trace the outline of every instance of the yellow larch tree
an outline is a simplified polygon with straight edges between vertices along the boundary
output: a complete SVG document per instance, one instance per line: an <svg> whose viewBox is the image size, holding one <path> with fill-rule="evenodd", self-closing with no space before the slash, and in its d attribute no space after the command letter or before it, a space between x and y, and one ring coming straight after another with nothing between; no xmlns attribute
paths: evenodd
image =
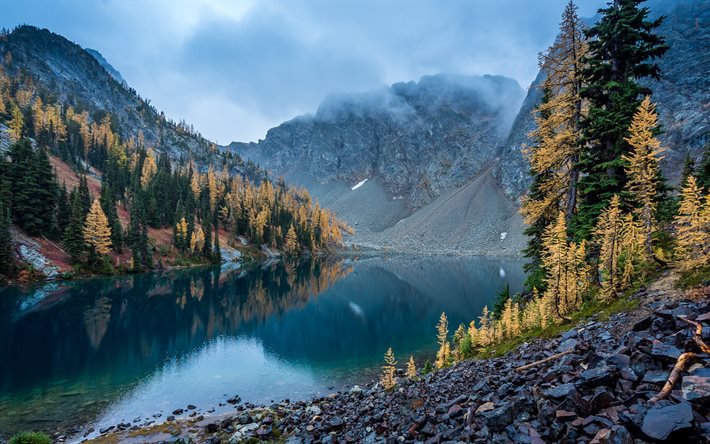
<svg viewBox="0 0 710 444"><path fill-rule="evenodd" d="M620 207L620 200L618 195L614 195L611 200L609 205L601 214L598 220L594 233L600 249L599 258L599 271L601 282L601 296L603 300L608 300L616 296L621 287L621 283L618 274L618 265L621 252L622 241L621 237L623 224L623 220Z"/></svg>
<svg viewBox="0 0 710 444"><path fill-rule="evenodd" d="M416 365L413 356L410 355L407 365L406 376L411 379L415 379L418 375Z"/></svg>
<svg viewBox="0 0 710 444"><path fill-rule="evenodd" d="M24 125L24 119L21 111L17 105L13 102L11 109L11 119L9 125L9 130L10 136L13 141L18 141L22 136Z"/></svg>
<svg viewBox="0 0 710 444"><path fill-rule="evenodd" d="M387 391L391 390L395 387L396 383L396 379L395 375L396 369L396 362L394 354L391 347L389 347L384 356L385 365L383 365L383 372L381 378L381 382L383 389Z"/></svg>
<svg viewBox="0 0 710 444"><path fill-rule="evenodd" d="M196 227L193 231L190 241L190 250L194 252L200 252L204 246L205 239L203 231L201 227Z"/></svg>
<svg viewBox="0 0 710 444"><path fill-rule="evenodd" d="M437 340L439 347L436 358L436 368L442 368L448 366L450 359L451 352L450 349L450 344L448 340L448 321L445 313L443 311L436 327L437 333Z"/></svg>
<svg viewBox="0 0 710 444"><path fill-rule="evenodd" d="M568 275L569 245L567 239L567 230L565 214L563 211L559 211L556 222L548 227L543 237L543 267L546 274L547 294L551 295L554 301L554 309L557 316L564 320L568 320L566 313L566 303L568 294L567 273Z"/></svg>
<svg viewBox="0 0 710 444"><path fill-rule="evenodd" d="M658 182L658 175L660 156L663 150L659 141L653 134L658 124L655 106L651 101L649 96L646 96L634 115L629 130L629 136L625 138L633 150L629 154L621 157L628 163L626 170L629 180L627 185L638 205L636 212L644 228L644 243L646 250L649 255L653 254L652 243L652 236L655 224L654 215L657 206L656 201Z"/></svg>
<svg viewBox="0 0 710 444"><path fill-rule="evenodd" d="M152 150L149 149L145 158L141 172L141 176L140 181L142 187L146 188L154 176L157 172L157 166L153 155Z"/></svg>
<svg viewBox="0 0 710 444"><path fill-rule="evenodd" d="M681 271L688 272L705 266L710 263L710 194L705 199L704 206L701 190L695 177L691 175L682 189L680 207L674 222L676 233L676 246L675 251L676 265Z"/></svg>
<svg viewBox="0 0 710 444"><path fill-rule="evenodd" d="M298 241L295 229L292 223L291 224L286 235L284 243L284 248L288 254L292 254L296 252L298 247Z"/></svg>
<svg viewBox="0 0 710 444"><path fill-rule="evenodd" d="M108 220L102 209L98 199L94 199L89 212L86 217L84 227L84 242L99 255L108 254L112 245L111 240L111 230L109 226Z"/></svg>

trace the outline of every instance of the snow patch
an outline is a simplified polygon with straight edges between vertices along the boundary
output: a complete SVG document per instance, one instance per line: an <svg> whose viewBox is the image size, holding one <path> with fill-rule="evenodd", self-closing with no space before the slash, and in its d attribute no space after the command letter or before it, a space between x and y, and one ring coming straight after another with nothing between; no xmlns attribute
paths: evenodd
<svg viewBox="0 0 710 444"><path fill-rule="evenodd" d="M357 189L363 185L367 182L368 178L366 178L352 187L351 188L353 191Z"/></svg>
<svg viewBox="0 0 710 444"><path fill-rule="evenodd" d="M507 236L507 232L501 232L500 235L500 240L505 240Z"/></svg>
<svg viewBox="0 0 710 444"><path fill-rule="evenodd" d="M505 270L501 267L499 267L499 274L500 278L505 278L506 274Z"/></svg>

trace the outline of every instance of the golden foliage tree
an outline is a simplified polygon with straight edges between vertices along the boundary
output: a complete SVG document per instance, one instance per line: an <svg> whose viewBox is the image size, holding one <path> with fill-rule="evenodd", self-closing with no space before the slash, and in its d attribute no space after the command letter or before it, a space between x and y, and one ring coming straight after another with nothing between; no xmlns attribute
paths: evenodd
<svg viewBox="0 0 710 444"><path fill-rule="evenodd" d="M24 125L24 119L21 111L17 105L13 102L11 109L11 119L9 125L9 130L10 136L13 141L18 141L22 136Z"/></svg>
<svg viewBox="0 0 710 444"><path fill-rule="evenodd" d="M147 187L153 177L157 172L157 166L155 160L150 149L144 160L143 166L142 168L140 182L142 187Z"/></svg>
<svg viewBox="0 0 710 444"><path fill-rule="evenodd" d="M194 252L199 252L203 249L205 240L204 233L201 227L196 227L193 232L190 241L190 249Z"/></svg>
<svg viewBox="0 0 710 444"><path fill-rule="evenodd" d="M644 229L644 244L648 255L652 254L652 236L654 229L654 215L657 206L656 201L660 155L663 151L659 141L653 134L657 126L657 116L654 104L650 101L650 97L646 96L633 117L629 130L629 136L625 138L633 150L627 155L622 156L627 163L626 172L629 178L628 186L639 206L637 213Z"/></svg>
<svg viewBox="0 0 710 444"><path fill-rule="evenodd" d="M89 212L85 220L84 229L84 237L85 243L97 253L101 255L109 253L111 245L111 230L109 226L108 220L102 209L98 199L94 199Z"/></svg>
<svg viewBox="0 0 710 444"><path fill-rule="evenodd" d="M395 387L396 383L396 379L395 375L397 362L396 362L394 354L391 347L389 347L384 356L385 365L382 366L383 372L381 378L381 382L383 389L387 391L391 390Z"/></svg>
<svg viewBox="0 0 710 444"><path fill-rule="evenodd" d="M600 248L599 259L599 271L601 283L601 296L603 300L608 300L615 296L621 288L621 283L618 274L618 269L619 257L621 254L623 220L620 205L620 199L618 195L614 195L611 200L609 205L601 214L598 220L595 230L595 235Z"/></svg>
<svg viewBox="0 0 710 444"><path fill-rule="evenodd" d="M408 378L413 379L417 378L418 375L416 365L412 355L410 355L407 365L407 367L406 374Z"/></svg>
<svg viewBox="0 0 710 444"><path fill-rule="evenodd" d="M695 177L691 175L682 190L679 212L674 221L676 232L676 243L675 254L678 268L683 271L691 271L710 264L710 193L705 199L704 206L701 190Z"/></svg>
<svg viewBox="0 0 710 444"><path fill-rule="evenodd" d="M540 218L553 219L559 209L564 210L568 223L572 216L576 205L578 173L577 165L581 148L580 137L580 124L583 108L581 93L583 79L582 74L582 60L586 53L587 46L583 37L582 24L577 14L577 7L570 1L564 11L560 25L560 34L554 44L539 56L541 69L546 75L542 88L550 94L534 111L536 127L529 135L537 143L524 151L530 162L532 171L541 177L537 197L525 199L521 211L530 225Z"/></svg>
<svg viewBox="0 0 710 444"><path fill-rule="evenodd" d="M284 246L285 250L290 254L296 252L298 245L298 241L295 229L292 223L290 226L286 235Z"/></svg>
<svg viewBox="0 0 710 444"><path fill-rule="evenodd" d="M443 311L436 328L437 330L437 341L439 345L439 349L437 353L436 362L436 368L442 368L448 366L450 359L451 352L450 349L450 344L448 340L448 321L445 313Z"/></svg>

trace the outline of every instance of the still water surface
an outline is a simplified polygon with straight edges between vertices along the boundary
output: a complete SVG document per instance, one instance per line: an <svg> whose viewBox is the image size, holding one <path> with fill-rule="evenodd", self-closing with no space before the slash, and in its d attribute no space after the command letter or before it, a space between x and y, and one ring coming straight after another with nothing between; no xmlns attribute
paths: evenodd
<svg viewBox="0 0 710 444"><path fill-rule="evenodd" d="M25 429L50 431L90 422L96 429L121 422L154 420L153 415L162 412L159 422L176 409L195 404L201 413L214 408L217 413L234 408L225 399L238 394L244 402L265 403L286 398L296 400L321 395L375 378L387 347L391 346L402 363L412 354L421 364L435 352L435 325L442 311L448 314L451 332L461 322L468 323L508 283L513 292L520 290L524 277L521 261L502 259L428 257L424 258L393 257L356 260L320 260L291 265L278 263L246 271L225 271L212 267L50 284L30 290L0 289L0 438Z"/></svg>

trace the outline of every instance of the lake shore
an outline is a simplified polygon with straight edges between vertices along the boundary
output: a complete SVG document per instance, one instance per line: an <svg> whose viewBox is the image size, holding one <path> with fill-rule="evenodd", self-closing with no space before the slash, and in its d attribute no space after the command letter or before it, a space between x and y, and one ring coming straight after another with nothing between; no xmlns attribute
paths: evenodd
<svg viewBox="0 0 710 444"><path fill-rule="evenodd" d="M667 399L653 403L649 400L659 393L680 353L692 348L692 332L681 318L685 316L707 323L710 319L710 306L706 294L699 299L688 299L680 292L672 290L667 277L632 296L639 304L632 312L611 314L607 319L600 313L556 337L524 344L514 351L500 358L465 361L414 380L400 378L395 390L387 394L375 383L304 402L284 401L266 406L237 405L236 413L211 417L200 415L148 427L118 424L92 442L138 441L153 442L180 438L213 443L275 440L289 442L411 442L451 440L486 442L556 442L562 440L597 443L676 440L697 441L710 437L707 405L710 400L710 372L708 355L700 355Z"/></svg>

